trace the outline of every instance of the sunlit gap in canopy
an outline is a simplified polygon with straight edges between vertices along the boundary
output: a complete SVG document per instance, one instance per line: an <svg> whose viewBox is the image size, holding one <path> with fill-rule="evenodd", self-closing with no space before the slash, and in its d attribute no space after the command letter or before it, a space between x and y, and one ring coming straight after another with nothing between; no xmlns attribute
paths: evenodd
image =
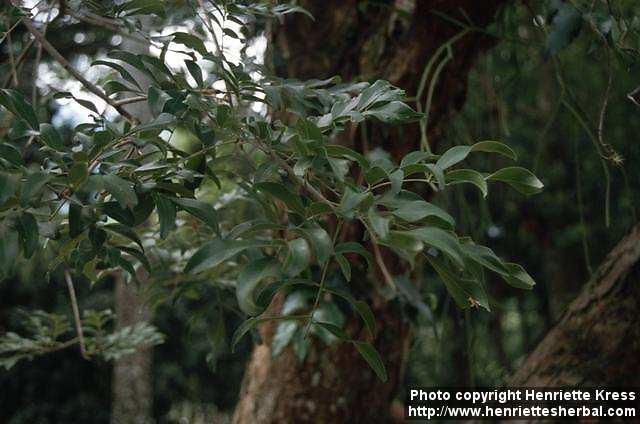
<svg viewBox="0 0 640 424"><path fill-rule="evenodd" d="M35 83L40 91L44 95L62 91L71 93L75 97L92 102L101 113L106 112L107 119L114 119L118 116L113 109L107 107L106 102L85 89L81 83L70 77L66 71L56 62L43 62L39 66ZM67 125L74 126L83 123L93 122L90 111L71 99L62 98L54 100L58 106L52 120L53 124L57 126ZM91 67L92 60L106 59L103 53L93 57L79 55L71 60L72 65L77 69L92 83L96 83L111 71L103 67ZM196 84L184 63L186 47L173 42L165 57L166 64L173 72L183 72L189 84ZM226 36L218 26L213 28L228 61L234 64L239 64L241 60L241 51L245 41ZM247 41L246 55L258 64L263 64L267 41L263 33ZM57 9L49 11L46 4L35 0L28 0L23 3L36 15L34 20L41 25L59 13ZM153 31L149 34L156 39L168 37L175 32L194 33L195 21L187 20L183 24L167 26L160 31ZM212 72L212 62L203 59L199 53L193 52L196 56L196 61L203 71L205 78L211 80L215 77ZM89 35L85 33L76 33L73 38L75 43L79 45L89 42ZM253 102L250 108L256 113L263 114L267 112L263 103ZM208 51L215 52L216 46L208 32L204 41ZM227 21L224 26L241 35L239 26L236 22ZM122 36L116 34L109 40L112 46L119 46L123 40ZM212 87L221 91L225 89L223 80L212 81ZM159 47L151 45L149 50L151 55L159 57L162 51ZM256 80L261 76L255 72L250 75ZM256 97L264 97L263 93L255 93Z"/></svg>

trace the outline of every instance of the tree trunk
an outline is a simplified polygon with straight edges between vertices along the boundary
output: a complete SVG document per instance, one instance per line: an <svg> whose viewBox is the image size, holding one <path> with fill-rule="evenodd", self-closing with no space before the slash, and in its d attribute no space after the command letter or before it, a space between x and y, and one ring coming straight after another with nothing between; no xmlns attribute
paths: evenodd
<svg viewBox="0 0 640 424"><path fill-rule="evenodd" d="M151 415L153 400L151 368L152 362L152 348L146 347L138 350L134 353L122 357L114 361L112 390L113 398L111 422L115 424L149 424L153 422ZM115 277L116 282L115 297L117 327L120 328L149 320L150 314L148 310L144 305L135 283L125 284L122 272L118 272Z"/></svg>
<svg viewBox="0 0 640 424"><path fill-rule="evenodd" d="M510 381L511 386L551 387L594 386L640 387L640 289L640 224L638 224L610 253L581 293L569 306L559 321L530 355Z"/></svg>
<svg viewBox="0 0 640 424"><path fill-rule="evenodd" d="M114 361L112 389L112 424L149 424L153 422L152 415L153 398L152 365L153 347L144 347L129 355L124 356ZM151 318L151 314L145 303L139 287L134 282L124 283L124 271L120 270L115 272L115 303L116 323L118 328L135 325L140 322L148 322ZM150 121L152 116L147 103L135 103L126 107L128 112L142 123ZM124 65L143 89L150 86L151 82L145 74L129 65ZM148 46L126 39L122 43L122 48L133 53L148 53ZM138 279L142 284L147 278L147 274L141 267L138 272Z"/></svg>
<svg viewBox="0 0 640 424"><path fill-rule="evenodd" d="M468 16L477 27L484 27L492 20L502 0L489 0L481 2L474 0L390 1L362 3L356 0L329 0L321 2L308 0L299 2L315 16L315 23L302 16L291 17L273 34L271 48L275 70L279 75L292 78L322 78L338 75L346 81L357 78L368 80L383 78L406 90L409 97L417 95L420 78L430 58L439 47L462 29L442 18L443 14L464 21ZM331 423L354 422L388 422L392 418L391 403L403 379L403 370L410 339L410 328L398 304L383 299L376 291L378 277L361 273L360 277L354 273L354 290L357 297L368 301L376 317L378 330L372 342L383 357L390 379L385 383L379 381L350 343L328 347L314 340L305 361L300 363L290 347L275 358L270 347L276 325L267 322L261 329L263 344L255 347L246 371L234 422L238 424L301 422ZM453 46L453 57L440 76L430 112L429 139L434 140L442 134L449 114L464 103L468 72L479 53L494 44L494 40L478 33L468 33ZM368 125L366 142L352 130L348 139L338 141L362 152L381 146L397 159L419 148L420 136L418 125L391 129ZM365 338L362 326L354 319L347 324L347 331L355 338ZM405 266L389 255L385 255L389 268L400 274L405 271ZM361 232L356 228L350 228L346 237L357 240ZM426 89L421 100L424 104Z"/></svg>

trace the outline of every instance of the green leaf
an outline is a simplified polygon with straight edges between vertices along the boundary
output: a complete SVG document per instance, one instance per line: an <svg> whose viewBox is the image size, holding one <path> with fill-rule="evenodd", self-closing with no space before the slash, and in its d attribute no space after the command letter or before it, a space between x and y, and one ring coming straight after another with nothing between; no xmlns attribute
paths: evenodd
<svg viewBox="0 0 640 424"><path fill-rule="evenodd" d="M104 229L122 236L134 242L144 251L144 248L141 240L135 231L129 227L121 224L116 223L112 223L103 226Z"/></svg>
<svg viewBox="0 0 640 424"><path fill-rule="evenodd" d="M454 218L440 208L428 202L420 200L403 202L402 202L398 208L392 211L392 214L408 222L416 222L430 216L434 216L446 223L449 227L453 228L455 224Z"/></svg>
<svg viewBox="0 0 640 424"><path fill-rule="evenodd" d="M373 257L371 253L364 248L360 243L354 242L347 242L336 245L335 249L335 253L343 255L347 253L354 253L359 255L366 259L368 265L370 268L373 261Z"/></svg>
<svg viewBox="0 0 640 424"><path fill-rule="evenodd" d="M482 193L483 197L487 197L488 189L487 184L485 178L478 172L474 170L470 169L459 169L448 172L446 175L447 184L450 185L465 183L469 183L475 185Z"/></svg>
<svg viewBox="0 0 640 424"><path fill-rule="evenodd" d="M413 269L415 265L415 256L424 249L424 243L417 237L407 232L401 231L390 231L389 236L384 240L380 241L380 244L392 248L395 253L410 264L411 268Z"/></svg>
<svg viewBox="0 0 640 424"><path fill-rule="evenodd" d="M390 218L384 217L377 213L375 207L371 207L368 212L368 219L375 234L382 240L386 239L389 233Z"/></svg>
<svg viewBox="0 0 640 424"><path fill-rule="evenodd" d="M311 254L310 248L308 242L303 238L296 238L298 239L291 240L287 242L288 252L282 267L290 277L294 277L300 274L309 265Z"/></svg>
<svg viewBox="0 0 640 424"><path fill-rule="evenodd" d="M251 240L224 240L216 239L207 243L198 249L189 260L185 268L185 272L190 273L197 273L214 268L223 262L248 248L253 247L268 246L270 242Z"/></svg>
<svg viewBox="0 0 640 424"><path fill-rule="evenodd" d="M110 58L122 61L139 70L145 73L145 74L149 74L149 72L144 65L141 60L139 56L130 52L119 50L112 50L107 53L107 56Z"/></svg>
<svg viewBox="0 0 640 424"><path fill-rule="evenodd" d="M169 113L160 113L154 120L145 124L141 124L131 129L130 133L135 133L143 131L160 130L167 129L175 125L176 121L176 117Z"/></svg>
<svg viewBox="0 0 640 424"><path fill-rule="evenodd" d="M111 80L106 82L103 86L105 93L109 96L113 94L124 92L131 92L135 93L139 91L134 88L132 88L116 80Z"/></svg>
<svg viewBox="0 0 640 424"><path fill-rule="evenodd" d="M381 381L386 382L387 380L387 372L381 357L377 351L370 343L359 341L353 341L354 345L360 354L374 371L378 377Z"/></svg>
<svg viewBox="0 0 640 424"><path fill-rule="evenodd" d="M38 226L35 218L31 213L25 212L20 216L18 230L22 244L25 258L30 258L38 247L39 235Z"/></svg>
<svg viewBox="0 0 640 424"><path fill-rule="evenodd" d="M520 265L513 263L504 263L510 275L504 277L508 284L514 287L528 290L532 289L535 284L535 282L532 278Z"/></svg>
<svg viewBox="0 0 640 424"><path fill-rule="evenodd" d="M43 172L34 172L28 175L26 179L21 188L20 198L21 200L20 202L22 207L26 207L31 199L33 197L39 193L40 191L51 178L49 174Z"/></svg>
<svg viewBox="0 0 640 424"><path fill-rule="evenodd" d="M184 32L175 32L170 36L173 36L173 42L176 43L181 44L193 49L199 53L204 56L208 53L205 45L202 39L192 34Z"/></svg>
<svg viewBox="0 0 640 424"><path fill-rule="evenodd" d="M326 330L334 336L343 341L349 340L349 336L338 326L334 324L326 322L318 321L315 320L311 322L317 326L325 330Z"/></svg>
<svg viewBox="0 0 640 424"><path fill-rule="evenodd" d="M354 210L371 195L365 191L360 192L356 191L349 187L346 187L340 204L336 211L338 213L342 215L347 218L353 218L355 215Z"/></svg>
<svg viewBox="0 0 640 424"><path fill-rule="evenodd" d="M351 267L348 260L342 255L340 254L336 254L335 257L336 261L340 267L341 271L344 276L346 281L351 281Z"/></svg>
<svg viewBox="0 0 640 424"><path fill-rule="evenodd" d="M490 311L487 295L480 283L474 280L459 278L451 274L441 261L427 254L425 256L442 280L458 307L465 309L477 304L488 311Z"/></svg>
<svg viewBox="0 0 640 424"><path fill-rule="evenodd" d="M0 205L2 205L8 201L9 199L13 197L16 191L18 184L17 185L18 180L17 176L8 173L4 173L0 172Z"/></svg>
<svg viewBox="0 0 640 424"><path fill-rule="evenodd" d="M358 102L356 106L357 110L362 111L376 104L376 103L381 104L384 102L388 102L400 100L404 97L403 91L392 86L388 81L382 80L378 80L362 91L362 92L358 97Z"/></svg>
<svg viewBox="0 0 640 424"><path fill-rule="evenodd" d="M165 5L161 2L156 1L158 0L132 0L125 3L121 6L122 11L127 12L124 14L128 16L135 15L144 15L155 14L164 17L165 15Z"/></svg>
<svg viewBox="0 0 640 424"><path fill-rule="evenodd" d="M545 52L545 59L556 54L570 44L578 35L581 29L583 17L579 10L574 7L571 3L557 1L552 3L552 10L555 14L551 22L551 30L548 35Z"/></svg>
<svg viewBox="0 0 640 424"><path fill-rule="evenodd" d="M40 136L44 144L49 147L57 151L65 151L64 144L62 138L56 129L51 125L47 123L42 123L44 124L40 124L39 131L40 129Z"/></svg>
<svg viewBox="0 0 640 424"><path fill-rule="evenodd" d="M147 272L151 272L151 265L148 260L144 253L134 248L125 246L114 246L118 249L132 256L138 260L143 266Z"/></svg>
<svg viewBox="0 0 640 424"><path fill-rule="evenodd" d="M241 272L238 277L236 284L236 295L240 309L248 315L257 315L262 312L262 308L257 305L255 299L255 293L262 281L268 278L277 278L280 274L280 263L273 258L262 258L248 264Z"/></svg>
<svg viewBox="0 0 640 424"><path fill-rule="evenodd" d="M393 101L388 103L387 103L382 106L370 109L362 113L363 116L376 118L382 122L393 124L414 122L422 119L424 115L415 111L406 104L400 101Z"/></svg>
<svg viewBox="0 0 640 424"><path fill-rule="evenodd" d="M166 197L156 193L154 193L153 198L155 202L160 226L160 236L163 240L176 226L175 222L176 220L176 208L174 203Z"/></svg>
<svg viewBox="0 0 640 424"><path fill-rule="evenodd" d="M346 176L349 171L349 161L345 159L338 159L329 157L327 160L334 175L340 182L344 182Z"/></svg>
<svg viewBox="0 0 640 424"><path fill-rule="evenodd" d="M147 103L153 115L158 117L162 114L165 105L171 98L167 93L153 86L150 86L147 91ZM172 123L171 114L163 118L169 123Z"/></svg>
<svg viewBox="0 0 640 424"><path fill-rule="evenodd" d="M377 183L388 177L386 170L381 167L377 166L373 166L366 171L365 175L365 179L368 184L372 185Z"/></svg>
<svg viewBox="0 0 640 424"><path fill-rule="evenodd" d="M473 144L471 148L473 152L479 152L496 153L502 155L511 159L515 161L517 158L515 151L505 144L495 141L484 141Z"/></svg>
<svg viewBox="0 0 640 424"><path fill-rule="evenodd" d="M1 158L16 166L23 166L24 164L21 153L17 149L11 145L6 143L0 143L0 158Z"/></svg>
<svg viewBox="0 0 640 424"><path fill-rule="evenodd" d="M464 268L462 257L462 251L459 243L456 237L449 232L443 230L438 228L428 227L424 227L398 233L405 233L417 238L425 244L439 250L454 261L460 268Z"/></svg>
<svg viewBox="0 0 640 424"><path fill-rule="evenodd" d="M218 232L218 219L216 210L209 204L198 200L186 198L172 198L171 200L179 207L202 221L216 232Z"/></svg>
<svg viewBox="0 0 640 424"><path fill-rule="evenodd" d="M135 86L140 90L142 90L140 86L133 76L122 66L116 63L102 60L96 60L90 65L93 66L102 65L110 67L114 69L127 81L131 83Z"/></svg>
<svg viewBox="0 0 640 424"><path fill-rule="evenodd" d="M204 86L204 81L202 71L195 61L187 60L185 60L185 63L189 72L196 82L199 88Z"/></svg>
<svg viewBox="0 0 640 424"><path fill-rule="evenodd" d="M329 259L333 252L333 243L331 238L327 232L322 227L318 226L311 226L298 230L309 242L314 251L317 262L321 264L325 263Z"/></svg>
<svg viewBox="0 0 640 424"><path fill-rule="evenodd" d="M487 180L501 181L510 185L518 191L526 195L532 195L541 192L544 186L542 182L532 173L527 169L519 167L506 167L488 176Z"/></svg>
<svg viewBox="0 0 640 424"><path fill-rule="evenodd" d="M232 353L235 349L235 347L242 337L250 331L254 327L264 321L258 317L251 317L242 323L235 331L232 337L231 344Z"/></svg>
<svg viewBox="0 0 640 424"><path fill-rule="evenodd" d="M444 173L442 168L436 164L426 164L427 168L429 169L436 179L438 186L439 190L444 190L445 186L445 180Z"/></svg>
<svg viewBox="0 0 640 424"><path fill-rule="evenodd" d="M155 206L154 202L151 196L145 193L141 193L138 204L134 207L132 211L134 218L134 226L138 226L144 223L149 218L153 211Z"/></svg>
<svg viewBox="0 0 640 424"><path fill-rule="evenodd" d="M286 204L289 209L303 216L305 215L304 207L300 198L298 195L293 193L282 184L271 182L263 182L253 185L258 190L264 192L280 200Z"/></svg>
<svg viewBox="0 0 640 424"><path fill-rule="evenodd" d="M12 113L19 118L24 120L34 130L39 130L39 122L34 110L30 104L26 102L23 95L18 91L11 89L0 89L0 104Z"/></svg>
<svg viewBox="0 0 640 424"><path fill-rule="evenodd" d="M502 260L498 258L492 250L484 246L477 245L473 243L462 244L462 248L465 253L471 260L495 272L504 276L509 276L511 273Z"/></svg>
<svg viewBox="0 0 640 424"><path fill-rule="evenodd" d="M422 151L413 151L403 157L400 164L400 168L404 168L410 165L413 165L421 162L431 157L432 155L426 152Z"/></svg>
<svg viewBox="0 0 640 424"><path fill-rule="evenodd" d="M121 207L117 201L113 201L111 202L106 202L101 205L101 207L104 213L115 220L123 224L131 227L135 226L135 218L131 210Z"/></svg>
<svg viewBox="0 0 640 424"><path fill-rule="evenodd" d="M85 229L85 225L82 219L82 206L79 204L74 202L69 205L68 217L69 229L69 235L73 238L77 237Z"/></svg>
<svg viewBox="0 0 640 424"><path fill-rule="evenodd" d="M231 347L233 351L235 347L241 338L246 334L254 327L259 324L268 321L290 321L292 320L297 321L302 318L298 316L276 316L274 317L254 317L250 318L245 321L237 328L232 337Z"/></svg>
<svg viewBox="0 0 640 424"><path fill-rule="evenodd" d="M87 163L83 162L78 162L73 165L69 171L68 178L69 183L74 186L79 186L85 181L89 174Z"/></svg>
<svg viewBox="0 0 640 424"><path fill-rule="evenodd" d="M277 357L291 341L299 328L299 324L296 322L283 322L278 324L275 334L273 337L271 345L272 349L272 356Z"/></svg>
<svg viewBox="0 0 640 424"><path fill-rule="evenodd" d="M373 337L376 331L376 327L375 318L370 308L366 302L360 300L356 300L353 296L348 293L341 290L333 289L329 288L325 288L326 291L332 294L340 297L347 301L360 316L364 323L371 336Z"/></svg>
<svg viewBox="0 0 640 424"><path fill-rule="evenodd" d="M99 176L105 188L121 206L121 207L130 209L136 206L138 202L137 196L130 182L114 174L108 174Z"/></svg>
<svg viewBox="0 0 640 424"><path fill-rule="evenodd" d="M404 172L399 169L389 174L389 180L391 183L391 188L387 194L396 195L401 191L404 180Z"/></svg>
<svg viewBox="0 0 640 424"><path fill-rule="evenodd" d="M440 169L445 170L454 165L464 160L473 149L469 146L454 146L448 150L437 160L436 164Z"/></svg>
<svg viewBox="0 0 640 424"><path fill-rule="evenodd" d="M18 233L10 228L4 227L0 227L0 275L7 277L12 274L16 264L16 260L18 256L19 242Z"/></svg>
<svg viewBox="0 0 640 424"><path fill-rule="evenodd" d="M333 210L330 206L325 203L321 202L313 202L308 208L308 217L306 218L310 218L321 215L330 214L334 211Z"/></svg>
<svg viewBox="0 0 640 424"><path fill-rule="evenodd" d="M369 162L365 156L353 150L343 146L337 145L326 145L326 151L328 156L337 157L343 157L351 160L355 160L363 170L369 169Z"/></svg>

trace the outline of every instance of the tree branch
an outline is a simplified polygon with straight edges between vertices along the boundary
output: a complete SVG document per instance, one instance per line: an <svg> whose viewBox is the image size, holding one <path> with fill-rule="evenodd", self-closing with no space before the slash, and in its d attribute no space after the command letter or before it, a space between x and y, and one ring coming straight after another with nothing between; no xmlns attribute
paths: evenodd
<svg viewBox="0 0 640 424"><path fill-rule="evenodd" d="M95 85L89 81L77 70L56 50L54 46L50 44L41 32L36 28L31 20L23 16L22 21L27 29L50 55L57 62L76 79L88 90L105 101L109 105L113 107L117 112L130 122L134 123L138 122L135 118L120 105L119 105L105 93Z"/></svg>
<svg viewBox="0 0 640 424"><path fill-rule="evenodd" d="M87 354L82 326L75 291L71 277L71 275L67 269L64 274L68 289L75 323L78 341L80 346L80 350L81 354L84 359L90 359L88 354Z"/></svg>

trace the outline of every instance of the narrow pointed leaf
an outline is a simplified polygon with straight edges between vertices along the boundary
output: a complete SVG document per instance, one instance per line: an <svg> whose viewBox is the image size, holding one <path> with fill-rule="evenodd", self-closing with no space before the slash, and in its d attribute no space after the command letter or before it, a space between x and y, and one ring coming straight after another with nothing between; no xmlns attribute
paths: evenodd
<svg viewBox="0 0 640 424"><path fill-rule="evenodd" d="M274 278L280 276L280 265L278 261L273 258L262 258L248 264L238 276L236 284L236 295L240 309L248 315L257 315L262 312L263 308L259 307L256 303L256 291L261 283L268 278Z"/></svg>
<svg viewBox="0 0 640 424"><path fill-rule="evenodd" d="M478 188L481 192L484 198L488 193L488 189L487 184L484 177L478 172L474 170L470 169L457 169L447 173L446 176L447 184L451 185L455 184L468 183L472 184Z"/></svg>
<svg viewBox="0 0 640 424"><path fill-rule="evenodd" d="M494 173L487 177L487 180L491 180L504 182L510 185L518 191L526 195L532 195L541 192L544 186L542 182L532 173L527 169L519 167L507 167L509 168L504 168Z"/></svg>
<svg viewBox="0 0 640 424"><path fill-rule="evenodd" d="M360 354L374 371L378 377L381 381L386 382L388 377L384 364L380 355L376 350L370 343L359 341L352 342Z"/></svg>

